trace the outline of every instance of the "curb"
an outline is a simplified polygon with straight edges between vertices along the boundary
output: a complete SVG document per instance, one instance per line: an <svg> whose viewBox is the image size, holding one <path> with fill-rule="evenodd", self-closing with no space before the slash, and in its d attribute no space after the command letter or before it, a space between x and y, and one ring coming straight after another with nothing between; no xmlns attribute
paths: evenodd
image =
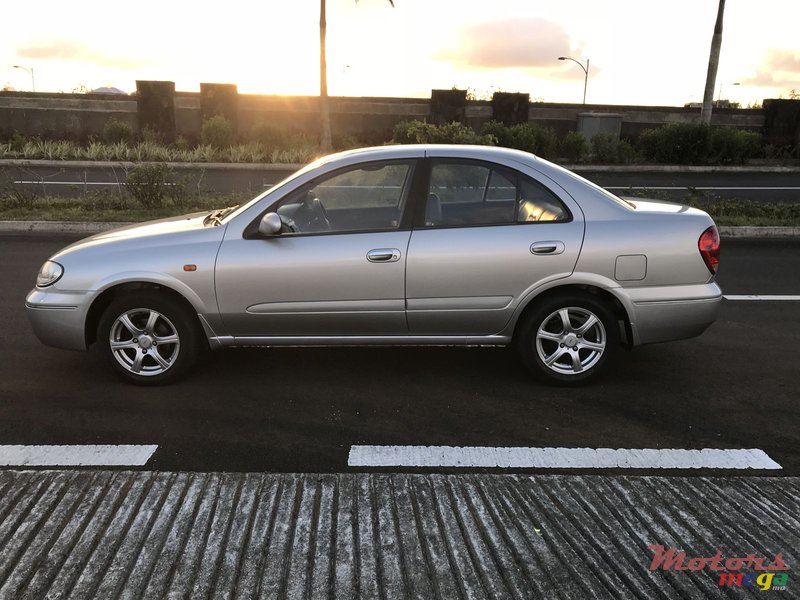
<svg viewBox="0 0 800 600"><path fill-rule="evenodd" d="M778 226L765 227L743 226L719 226L719 230L722 237L733 238L768 239L775 238L800 238L800 227Z"/></svg>
<svg viewBox="0 0 800 600"><path fill-rule="evenodd" d="M90 234L103 232L118 228L138 224L134 222L73 222L51 221L0 221L0 232L62 233L83 233ZM782 226L764 227L742 226L719 226L718 228L721 236L726 238L755 239L800 239L800 227Z"/></svg>
<svg viewBox="0 0 800 600"><path fill-rule="evenodd" d="M794 166L765 165L741 166L703 166L681 165L613 165L563 164L562 168L581 173L593 172L634 173L775 173L800 174L800 167Z"/></svg>
<svg viewBox="0 0 800 600"><path fill-rule="evenodd" d="M193 162L136 161L90 161L68 160L39 160L17 159L0 159L0 167L31 167L64 168L130 168L143 165L160 165L165 164L175 169L204 170L214 169L225 170L256 171L286 171L293 172L302 168L306 164L288 163L245 163Z"/></svg>
<svg viewBox="0 0 800 600"><path fill-rule="evenodd" d="M32 232L36 233L40 232L49 233L84 233L89 234L98 233L136 224L135 222L74 222L52 221L0 221L0 232Z"/></svg>

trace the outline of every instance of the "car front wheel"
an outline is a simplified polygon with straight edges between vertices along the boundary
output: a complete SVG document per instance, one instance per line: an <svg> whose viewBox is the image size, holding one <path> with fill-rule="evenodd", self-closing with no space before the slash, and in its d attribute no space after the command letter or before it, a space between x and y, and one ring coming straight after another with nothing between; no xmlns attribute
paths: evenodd
<svg viewBox="0 0 800 600"><path fill-rule="evenodd" d="M609 361L619 345L619 334L617 320L604 302L588 294L565 294L552 297L542 302L530 313L521 325L517 338L518 351L525 366L535 375L546 380L562 384L582 383L597 375Z"/></svg>
<svg viewBox="0 0 800 600"><path fill-rule="evenodd" d="M114 370L123 380L140 385L161 385L175 380L194 364L198 355L199 337L196 325L188 311L174 298L152 292L143 292L139 294L127 294L112 301L100 319L97 335L98 345L102 353L109 359Z"/></svg>

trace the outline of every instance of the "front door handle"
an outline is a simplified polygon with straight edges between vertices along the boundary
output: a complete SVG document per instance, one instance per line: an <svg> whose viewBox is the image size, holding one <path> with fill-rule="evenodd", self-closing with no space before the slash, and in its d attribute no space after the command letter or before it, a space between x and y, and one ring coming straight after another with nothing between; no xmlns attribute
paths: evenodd
<svg viewBox="0 0 800 600"><path fill-rule="evenodd" d="M399 260L400 256L400 250L395 248L382 248L378 249L374 249L367 252L367 260L371 262L395 262Z"/></svg>
<svg viewBox="0 0 800 600"><path fill-rule="evenodd" d="M563 253L565 249L564 243L560 241L541 241L533 243L530 247L531 253L538 255L554 255Z"/></svg>

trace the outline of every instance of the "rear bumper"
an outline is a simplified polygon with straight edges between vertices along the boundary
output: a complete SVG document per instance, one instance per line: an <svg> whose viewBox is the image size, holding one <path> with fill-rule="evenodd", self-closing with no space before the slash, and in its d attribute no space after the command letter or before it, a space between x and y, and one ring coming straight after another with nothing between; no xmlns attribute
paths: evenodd
<svg viewBox="0 0 800 600"><path fill-rule="evenodd" d="M49 346L66 349L77 350L86 350L85 321L88 308L91 302L93 292L62 292L55 290L34 288L28 295L25 304L28 316L36 336L43 343Z"/></svg>
<svg viewBox="0 0 800 600"><path fill-rule="evenodd" d="M634 345L638 345L685 339L700 335L716 320L722 300L722 294L718 284L713 283L690 286L679 286L672 288L639 288L630 292L633 308L631 319L634 341Z"/></svg>

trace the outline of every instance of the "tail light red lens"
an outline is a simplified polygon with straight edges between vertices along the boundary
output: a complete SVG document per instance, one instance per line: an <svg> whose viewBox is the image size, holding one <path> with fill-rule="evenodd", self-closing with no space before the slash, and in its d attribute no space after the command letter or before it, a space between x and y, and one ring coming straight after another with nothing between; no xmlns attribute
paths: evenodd
<svg viewBox="0 0 800 600"><path fill-rule="evenodd" d="M698 240L698 247L702 257L706 265L712 274L716 273L719 262L720 254L720 238L716 226L711 226L705 230Z"/></svg>

